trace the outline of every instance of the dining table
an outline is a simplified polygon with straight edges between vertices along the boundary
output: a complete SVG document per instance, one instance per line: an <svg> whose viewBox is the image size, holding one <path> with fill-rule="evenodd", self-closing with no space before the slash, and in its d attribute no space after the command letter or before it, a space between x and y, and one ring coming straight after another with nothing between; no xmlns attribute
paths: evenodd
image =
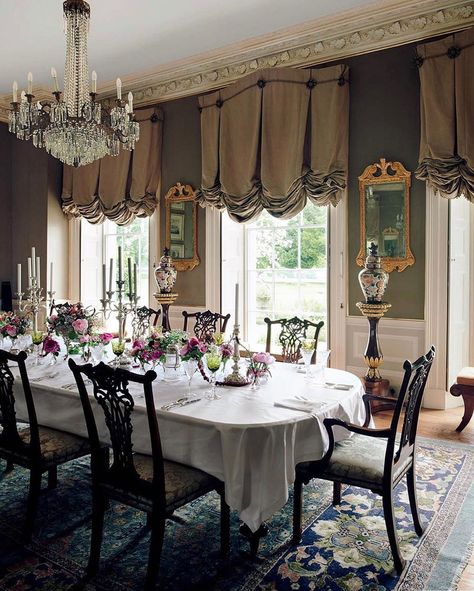
<svg viewBox="0 0 474 591"><path fill-rule="evenodd" d="M296 465L301 462L320 459L328 447L328 437L322 421L330 416L361 425L367 417L362 397L364 392L360 378L346 371L330 368L308 375L300 364L276 363L271 366L271 376L257 388L221 386L216 389L220 399L210 400L206 397L210 386L197 371L191 382L191 397L188 390L188 381L182 370L159 372L152 386L164 457L202 470L224 482L226 501L239 516L250 532L257 532L264 522L285 505L288 499L290 485L294 482ZM87 437L87 431L81 403L72 372L64 360L54 365L35 365L29 356L27 369L40 425ZM130 393L134 398L133 425L133 450L138 453L151 454L151 449L144 396L140 385L130 384ZM18 420L27 420L28 416L20 378L15 380L14 391ZM102 412L93 397L92 386L89 382L88 388L101 440L108 441L108 433ZM335 428L335 441L348 437L347 430Z"/></svg>

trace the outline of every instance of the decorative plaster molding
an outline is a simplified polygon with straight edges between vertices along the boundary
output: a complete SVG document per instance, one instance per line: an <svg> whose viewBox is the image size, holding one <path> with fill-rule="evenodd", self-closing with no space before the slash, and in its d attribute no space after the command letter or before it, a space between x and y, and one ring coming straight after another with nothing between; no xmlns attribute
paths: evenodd
<svg viewBox="0 0 474 591"><path fill-rule="evenodd" d="M151 71L122 78L124 88L134 90L135 106L143 106L183 97L202 93L221 88L256 70L272 67L305 67L329 62L405 44L456 31L474 25L474 0L419 0L415 3L411 0L381 0L372 4L364 6L219 49L161 66ZM110 100L114 95L116 83L112 81L101 86L100 91L101 98ZM0 103L0 120L6 120L8 113L9 97L4 96Z"/></svg>

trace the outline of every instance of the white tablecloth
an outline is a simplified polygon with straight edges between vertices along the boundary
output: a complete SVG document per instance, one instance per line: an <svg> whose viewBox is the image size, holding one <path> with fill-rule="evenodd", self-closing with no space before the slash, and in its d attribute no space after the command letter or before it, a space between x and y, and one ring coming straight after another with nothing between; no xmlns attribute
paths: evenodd
<svg viewBox="0 0 474 591"><path fill-rule="evenodd" d="M365 412L362 400L363 391L360 380L354 375L340 370L326 369L325 381L354 385L349 391L329 389L317 384L315 380L307 380L295 365L277 363L272 368L273 377L255 392L247 388L219 388L222 399L210 401L203 398L208 387L198 372L193 379L193 390L201 400L196 403L166 411L159 409L163 405L186 395L187 383L185 378L173 383L158 380L154 382L154 391L164 456L169 459L199 468L225 482L226 499L231 508L238 511L241 519L254 531L288 500L288 486L294 482L296 463L321 458L327 446L327 435L321 420L329 416L360 424L364 422ZM82 408L77 390L72 390L73 376L66 364L62 363L52 367L28 367L39 424L86 436L87 434ZM130 391L136 401L133 415L134 435L134 451L142 453L150 453L149 434L143 395L135 385ZM275 401L292 398L298 395L317 401L326 401L328 405L312 413L273 406ZM15 380L15 393L18 419L28 419L20 381ZM108 440L102 413L94 403L94 410L101 439ZM342 438L348 434L341 429L335 436Z"/></svg>

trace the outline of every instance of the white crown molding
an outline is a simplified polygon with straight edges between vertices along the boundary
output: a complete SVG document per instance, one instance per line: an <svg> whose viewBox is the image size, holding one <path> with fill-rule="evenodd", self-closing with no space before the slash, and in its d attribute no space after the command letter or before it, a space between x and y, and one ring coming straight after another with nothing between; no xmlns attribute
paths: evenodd
<svg viewBox="0 0 474 591"><path fill-rule="evenodd" d="M223 87L256 70L272 67L305 67L329 62L405 44L456 31L474 25L474 0L467 0L380 0L371 4L306 23L161 66L152 71L144 72L122 78L123 88L134 91L135 106L144 106L187 96L199 94ZM112 81L99 87L101 98L108 99L114 97L115 85ZM0 120L7 120L10 97L4 95L0 100ZM35 90L46 91L50 98L51 92L43 87Z"/></svg>

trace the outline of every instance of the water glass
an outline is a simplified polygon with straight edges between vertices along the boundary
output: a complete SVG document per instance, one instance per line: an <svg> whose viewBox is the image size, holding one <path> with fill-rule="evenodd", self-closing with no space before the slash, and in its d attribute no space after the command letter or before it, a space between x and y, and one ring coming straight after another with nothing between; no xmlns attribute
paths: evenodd
<svg viewBox="0 0 474 591"><path fill-rule="evenodd" d="M194 375L198 368L198 360L194 359L190 359L182 362L183 366L186 376L188 379L188 392L187 396L191 398L196 396L191 391L191 382Z"/></svg>
<svg viewBox="0 0 474 591"><path fill-rule="evenodd" d="M325 369L327 368L328 360L331 351L326 349L327 350L316 350L316 364L318 369L321 374L321 379L324 383L326 378L325 375Z"/></svg>
<svg viewBox="0 0 474 591"><path fill-rule="evenodd" d="M314 339L303 339L300 350L304 361L306 372L306 378L310 379L310 367L316 344Z"/></svg>

